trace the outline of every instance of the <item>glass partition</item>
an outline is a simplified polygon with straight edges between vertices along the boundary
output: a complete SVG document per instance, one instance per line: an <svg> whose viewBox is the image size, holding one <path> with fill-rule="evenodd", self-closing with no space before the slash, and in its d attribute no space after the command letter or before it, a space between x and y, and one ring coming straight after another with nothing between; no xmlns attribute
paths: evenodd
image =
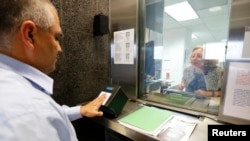
<svg viewBox="0 0 250 141"><path fill-rule="evenodd" d="M169 105L175 107L216 115L218 113L223 77L225 54L227 44L231 6L231 0L211 0L207 1L203 0L146 0L140 0L139 16L140 18L139 29L140 38L139 44L140 48L139 53L140 58L139 62L140 66L139 81L139 99L141 99L163 105Z"/></svg>

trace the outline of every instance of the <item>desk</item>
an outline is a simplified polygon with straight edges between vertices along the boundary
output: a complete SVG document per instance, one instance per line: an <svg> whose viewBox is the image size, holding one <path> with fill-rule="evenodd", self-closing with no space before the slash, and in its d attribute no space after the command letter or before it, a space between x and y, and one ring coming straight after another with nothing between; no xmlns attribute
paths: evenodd
<svg viewBox="0 0 250 141"><path fill-rule="evenodd" d="M154 137L138 132L134 131L118 123L118 119L128 114L141 107L142 106L140 103L136 102L128 101L125 106L122 112L117 119L109 119L102 117L93 118L92 120L101 125L116 132L129 138L136 141L158 141L161 139ZM221 124L217 122L208 118L199 118L199 120L194 130L194 131L190 137L189 141L206 141L207 139L207 125L212 124ZM189 115L176 112L174 112L174 114L183 116L187 116L191 118L197 118L198 120L198 117L189 116Z"/></svg>

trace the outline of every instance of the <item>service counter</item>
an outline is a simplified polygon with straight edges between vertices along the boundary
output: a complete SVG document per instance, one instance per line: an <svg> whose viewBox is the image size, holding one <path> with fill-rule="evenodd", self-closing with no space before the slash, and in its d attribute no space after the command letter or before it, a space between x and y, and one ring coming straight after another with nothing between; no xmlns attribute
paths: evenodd
<svg viewBox="0 0 250 141"><path fill-rule="evenodd" d="M92 120L97 123L103 126L108 129L112 130L132 140L137 141L157 141L162 139L145 134L135 131L120 124L118 122L119 119L134 111L142 106L144 106L143 102L133 101L128 101L125 106L121 114L117 118L113 119L109 119L104 117L100 117L94 118ZM203 117L190 115L180 112L175 112L172 110L170 111L174 113L175 114L181 116L185 116L189 118L199 119L198 120L198 122L194 130L189 139L189 141L205 141L207 140L208 126L210 124L222 124L218 122L216 122L216 116L212 116L208 117L204 116Z"/></svg>

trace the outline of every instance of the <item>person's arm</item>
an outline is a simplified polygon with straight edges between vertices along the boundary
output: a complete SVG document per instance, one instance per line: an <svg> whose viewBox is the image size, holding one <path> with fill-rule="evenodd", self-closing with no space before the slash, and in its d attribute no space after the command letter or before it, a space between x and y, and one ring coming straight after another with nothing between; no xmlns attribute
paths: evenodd
<svg viewBox="0 0 250 141"><path fill-rule="evenodd" d="M181 90L183 90L185 86L185 83L183 79L179 85L178 84L178 89Z"/></svg>
<svg viewBox="0 0 250 141"><path fill-rule="evenodd" d="M216 97L220 97L222 93L222 91L220 90L216 91L215 90L213 96Z"/></svg>
<svg viewBox="0 0 250 141"><path fill-rule="evenodd" d="M106 95L105 94L100 96L99 96L93 100L88 103L87 104L78 106L70 107L64 105L63 107L70 120L71 121L76 120L83 117L83 116L88 117L92 117L103 116L103 112L101 111L99 111L99 109L102 104L105 100L106 99Z"/></svg>
<svg viewBox="0 0 250 141"><path fill-rule="evenodd" d="M207 91L200 89L199 89L194 92L196 93L204 96L211 97L220 97L221 95L221 91Z"/></svg>
<svg viewBox="0 0 250 141"><path fill-rule="evenodd" d="M177 87L179 90L183 90L186 86L187 85L186 82L187 78L188 79L190 71L190 67L186 67L188 68L185 68L183 74L182 79L180 83L180 84L177 85Z"/></svg>

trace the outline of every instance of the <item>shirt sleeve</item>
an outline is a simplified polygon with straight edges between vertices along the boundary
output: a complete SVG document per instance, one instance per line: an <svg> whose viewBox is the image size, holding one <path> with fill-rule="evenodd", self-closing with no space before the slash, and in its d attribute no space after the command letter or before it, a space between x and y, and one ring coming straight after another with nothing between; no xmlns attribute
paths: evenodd
<svg viewBox="0 0 250 141"><path fill-rule="evenodd" d="M64 105L62 106L65 112L68 116L70 120L71 121L72 121L82 118L82 116L80 112L80 106L71 107Z"/></svg>

